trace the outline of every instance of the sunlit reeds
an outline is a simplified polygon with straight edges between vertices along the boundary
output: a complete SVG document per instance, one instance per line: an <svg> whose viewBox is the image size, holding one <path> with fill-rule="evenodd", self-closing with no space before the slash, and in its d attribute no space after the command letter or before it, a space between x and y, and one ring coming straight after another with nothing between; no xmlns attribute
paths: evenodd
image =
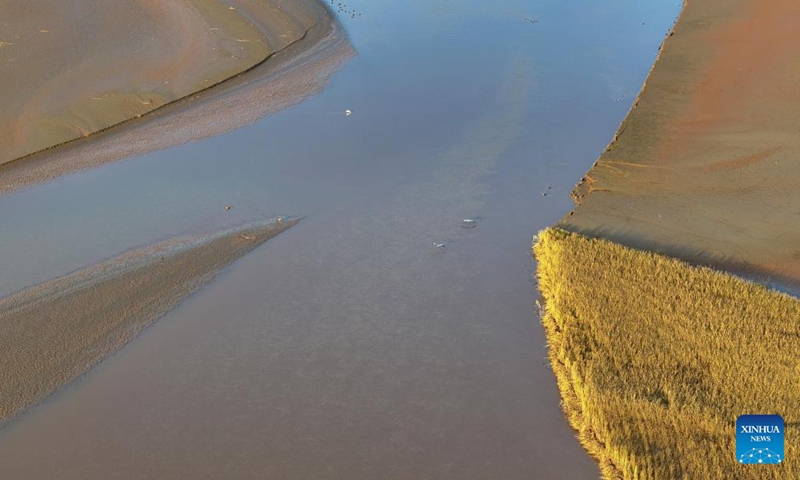
<svg viewBox="0 0 800 480"><path fill-rule="evenodd" d="M538 262L539 288L545 300L542 317L548 340L550 360L562 395L563 409L585 448L598 460L606 478L699 479L800 478L797 425L800 420L800 303L795 298L711 269L692 266L678 260L553 228L541 232L533 248ZM735 458L735 420L745 413L778 413L786 422L786 462L775 466L738 465Z"/></svg>

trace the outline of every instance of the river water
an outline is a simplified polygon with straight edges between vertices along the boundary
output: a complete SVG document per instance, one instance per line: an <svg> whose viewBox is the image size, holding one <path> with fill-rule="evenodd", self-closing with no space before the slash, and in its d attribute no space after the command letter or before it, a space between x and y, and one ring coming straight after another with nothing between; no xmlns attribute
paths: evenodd
<svg viewBox="0 0 800 480"><path fill-rule="evenodd" d="M570 210L569 190L602 151L630 106L680 8L680 0L596 2L592 1L350 0L341 19L357 52L319 96L233 132L78 174L0 198L0 296L172 235L216 229L261 217L305 216L299 224L239 261L115 355L0 431L0 478L505 478L595 478L600 474L562 417L555 381L547 366L544 335L536 315L531 236ZM477 228L460 228L463 218L477 218Z"/></svg>

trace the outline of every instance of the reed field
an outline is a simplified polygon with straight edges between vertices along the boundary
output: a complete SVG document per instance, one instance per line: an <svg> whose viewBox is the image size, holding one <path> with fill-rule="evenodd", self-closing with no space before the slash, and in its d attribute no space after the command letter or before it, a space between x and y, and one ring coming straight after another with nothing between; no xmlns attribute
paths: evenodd
<svg viewBox="0 0 800 480"><path fill-rule="evenodd" d="M552 228L538 234L533 249L538 262L538 285L544 300L542 319L548 339L550 361L560 389L564 412L586 450L599 461L604 478L647 479L779 479L800 478L798 425L800 409L800 303L795 298L714 270L693 265L654 253L634 250L608 241ZM785 421L785 462L779 465L739 465L735 455L735 420L740 414L781 414Z"/></svg>

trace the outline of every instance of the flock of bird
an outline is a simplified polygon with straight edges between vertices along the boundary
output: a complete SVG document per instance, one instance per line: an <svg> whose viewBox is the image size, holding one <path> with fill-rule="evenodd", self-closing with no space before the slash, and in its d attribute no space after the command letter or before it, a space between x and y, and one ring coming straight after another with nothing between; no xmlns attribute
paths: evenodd
<svg viewBox="0 0 800 480"><path fill-rule="evenodd" d="M362 14L358 12L354 9L349 9L344 2L336 2L336 0L331 0L330 2L332 6L336 8L336 13L342 13L349 16L353 19L357 18L362 16Z"/></svg>
<svg viewBox="0 0 800 480"><path fill-rule="evenodd" d="M462 220L461 225L462 228L475 228L477 225L477 220L469 218ZM445 249L448 245L445 243L431 242L430 246L436 249L439 250Z"/></svg>

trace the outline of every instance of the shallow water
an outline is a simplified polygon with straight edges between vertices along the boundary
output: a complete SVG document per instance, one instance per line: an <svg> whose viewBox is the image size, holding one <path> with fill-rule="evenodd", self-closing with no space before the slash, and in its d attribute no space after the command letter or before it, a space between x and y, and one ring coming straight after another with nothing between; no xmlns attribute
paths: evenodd
<svg viewBox="0 0 800 480"><path fill-rule="evenodd" d="M679 0L604 2L507 1L499 2L413 0L406 2L348 2L362 17L341 16L359 55L346 64L323 93L295 107L233 132L86 172L0 198L0 296L170 235L211 230L255 218L282 215L306 216L302 222L233 265L217 279L103 364L0 432L0 478L595 478L599 474L560 414L556 385L547 367L543 333L535 315L530 236L561 217L572 206L567 192L604 148L635 97L681 4ZM479 218L475 229L459 228L462 218ZM433 249L430 242L445 242L446 249Z"/></svg>

